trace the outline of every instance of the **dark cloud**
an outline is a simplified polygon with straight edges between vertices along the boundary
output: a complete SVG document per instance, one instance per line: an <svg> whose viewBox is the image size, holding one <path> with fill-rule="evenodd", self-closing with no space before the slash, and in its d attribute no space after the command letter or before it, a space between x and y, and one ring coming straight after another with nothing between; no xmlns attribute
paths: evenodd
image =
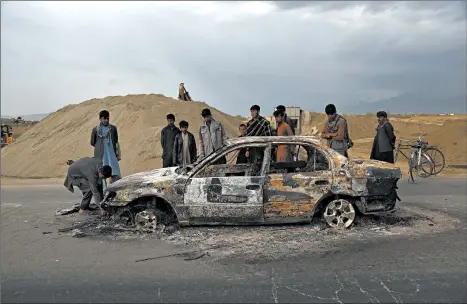
<svg viewBox="0 0 467 304"><path fill-rule="evenodd" d="M178 84L183 81L193 98L204 101L226 112L234 114L247 114L250 104L259 104L265 109L271 109L278 104L297 105L312 110L322 111L323 104L331 102L341 106L359 101L384 99L420 92L431 92L438 94L465 94L466 66L466 20L455 8L463 3L445 4L437 2L363 2L367 7L363 14L340 11L356 2L324 2L275 2L279 10L268 13L268 3L226 3L216 2L188 3L184 6L146 2L140 7L115 9L119 2L108 7L90 2L83 9L76 2L70 2L74 7L70 8L32 2L2 3L2 112L15 114L28 107L31 112L53 111L62 106L95 97L154 92L176 97ZM39 95L42 104L36 103Z"/></svg>
<svg viewBox="0 0 467 304"><path fill-rule="evenodd" d="M376 12L387 9L394 6L398 1L274 1L278 8L286 10L290 10L302 8L307 7L311 7L323 11L339 10L360 5L364 5L368 10Z"/></svg>
<svg viewBox="0 0 467 304"><path fill-rule="evenodd" d="M298 9L306 7L311 7L323 11L342 10L350 7L363 6L369 11L378 12L403 6L405 6L413 10L439 10L447 8L451 8L454 10L460 10L460 13L465 15L466 1L272 1L279 9L289 10Z"/></svg>

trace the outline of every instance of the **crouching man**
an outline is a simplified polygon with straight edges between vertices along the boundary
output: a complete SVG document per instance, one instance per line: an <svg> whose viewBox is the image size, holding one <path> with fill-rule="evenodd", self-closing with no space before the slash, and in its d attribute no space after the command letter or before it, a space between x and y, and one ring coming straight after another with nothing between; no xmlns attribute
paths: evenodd
<svg viewBox="0 0 467 304"><path fill-rule="evenodd" d="M84 210L88 210L93 196L97 205L99 205L103 198L103 179L110 178L112 175L112 168L108 165L103 165L102 159L85 157L78 160L69 166L67 176L65 180L64 185L70 192L74 193L74 186L78 187L82 192L83 195L79 211L80 214L84 214ZM104 215L104 212L101 208L101 215Z"/></svg>

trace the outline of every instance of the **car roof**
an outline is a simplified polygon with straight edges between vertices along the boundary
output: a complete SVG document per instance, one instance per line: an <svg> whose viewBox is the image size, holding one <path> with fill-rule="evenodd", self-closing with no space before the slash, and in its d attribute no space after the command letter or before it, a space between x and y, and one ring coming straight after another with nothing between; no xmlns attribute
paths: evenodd
<svg viewBox="0 0 467 304"><path fill-rule="evenodd" d="M227 145L236 145L246 143L272 143L276 142L280 143L289 142L301 142L310 143L316 145L321 146L321 142L319 137L313 136L248 136L246 137L229 138L227 141Z"/></svg>

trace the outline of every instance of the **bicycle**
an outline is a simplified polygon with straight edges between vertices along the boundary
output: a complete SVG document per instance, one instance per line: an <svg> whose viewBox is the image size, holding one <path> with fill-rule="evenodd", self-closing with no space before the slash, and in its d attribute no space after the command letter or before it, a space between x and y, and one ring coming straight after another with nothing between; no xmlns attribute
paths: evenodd
<svg viewBox="0 0 467 304"><path fill-rule="evenodd" d="M435 166L430 156L424 152L432 148L427 145L427 142L422 141L421 137L427 134L421 134L415 143L410 140L399 139L399 143L395 151L394 157L394 161L396 164L398 155L400 153L408 160L409 168L409 181L415 182L415 176L418 176L424 178L434 174L435 170ZM407 156L401 149L408 149L411 148L410 156ZM402 142L411 142L413 143L407 144L402 144Z"/></svg>
<svg viewBox="0 0 467 304"><path fill-rule="evenodd" d="M442 152L435 146L429 146L427 142L422 141L421 138L422 136L426 136L426 132L425 134L423 134L419 137L419 141L422 145L422 152L428 156L433 166L433 170L432 170L430 175L436 175L438 174L444 169L445 165L445 158ZM439 156L439 161L436 156ZM429 172L424 172L427 173Z"/></svg>

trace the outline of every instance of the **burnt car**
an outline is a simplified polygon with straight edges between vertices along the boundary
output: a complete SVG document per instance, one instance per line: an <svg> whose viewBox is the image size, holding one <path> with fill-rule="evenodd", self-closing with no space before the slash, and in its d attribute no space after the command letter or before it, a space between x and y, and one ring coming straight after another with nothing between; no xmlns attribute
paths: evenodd
<svg viewBox="0 0 467 304"><path fill-rule="evenodd" d="M392 212L396 206L397 194L397 183L401 176L401 170L393 164L377 161L348 159L325 145L318 138L306 136L276 137L242 137L228 140L225 146L209 155L196 164L185 167L176 167L157 169L128 176L110 184L101 205L109 214L127 225L150 229L161 223L175 222L182 226L197 225L250 225L254 224L310 222L314 216L321 215L330 226L337 228L346 228L352 225L358 212L362 214L370 214ZM293 162L275 162L272 153L277 147L284 145L294 153ZM240 150L246 148L254 152L258 157L248 163L236 164L236 156ZM227 164L216 164L217 160L226 155Z"/></svg>

